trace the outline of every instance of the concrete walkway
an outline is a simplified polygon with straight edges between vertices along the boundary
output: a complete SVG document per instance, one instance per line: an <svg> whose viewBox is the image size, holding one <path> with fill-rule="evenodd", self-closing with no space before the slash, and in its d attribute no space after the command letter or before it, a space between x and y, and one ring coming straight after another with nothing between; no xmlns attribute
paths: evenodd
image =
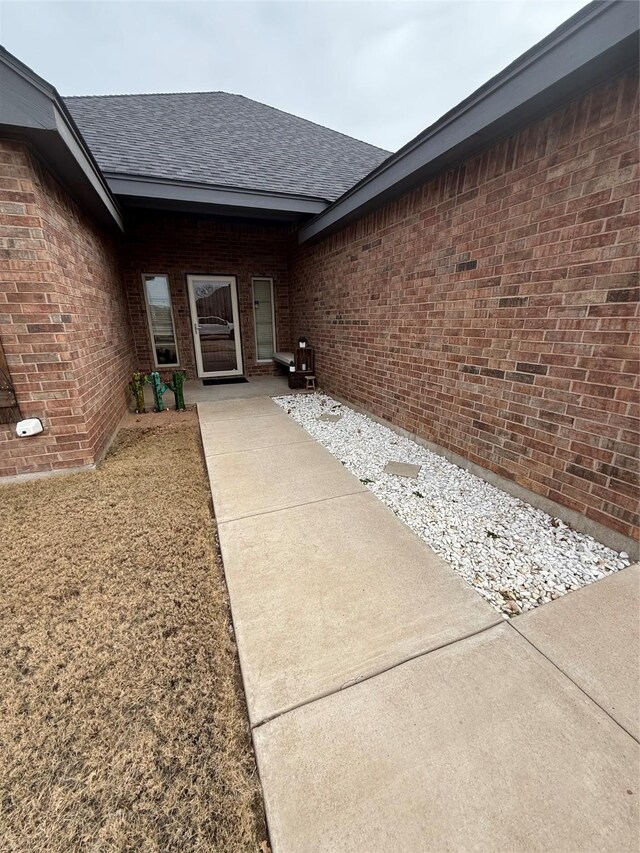
<svg viewBox="0 0 640 853"><path fill-rule="evenodd" d="M638 566L508 623L329 454L267 397L198 404L202 435L249 712L274 853L411 851L636 851L638 846Z"/></svg>

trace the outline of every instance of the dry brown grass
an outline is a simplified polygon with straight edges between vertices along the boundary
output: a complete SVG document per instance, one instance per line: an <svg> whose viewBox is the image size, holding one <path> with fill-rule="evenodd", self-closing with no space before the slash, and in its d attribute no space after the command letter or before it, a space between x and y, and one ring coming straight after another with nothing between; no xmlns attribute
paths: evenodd
<svg viewBox="0 0 640 853"><path fill-rule="evenodd" d="M260 789L253 757L226 594L194 414L164 425L125 430L98 471L0 488L2 559L0 581L0 848L12 851L255 851L266 837ZM146 421L156 425L161 414Z"/></svg>

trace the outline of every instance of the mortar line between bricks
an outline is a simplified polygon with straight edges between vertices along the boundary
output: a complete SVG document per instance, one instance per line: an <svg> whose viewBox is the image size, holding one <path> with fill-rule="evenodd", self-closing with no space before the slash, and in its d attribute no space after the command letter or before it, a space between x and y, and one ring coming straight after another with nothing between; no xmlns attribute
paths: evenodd
<svg viewBox="0 0 640 853"><path fill-rule="evenodd" d="M640 741L623 725L617 720L592 696L579 684L560 666L556 663L531 640L514 625L510 622L510 627L554 667L558 671L580 690L581 693L608 716L614 724L631 737L634 742L640 743Z"/></svg>
<svg viewBox="0 0 640 853"><path fill-rule="evenodd" d="M337 688L325 691L282 711L276 713L262 720L251 726L252 731L283 716L299 709L367 682L385 673L400 667L407 663L422 657L426 657L432 653L492 630L507 621L503 617L496 616L496 622L443 643L427 650L418 652L360 678L346 682Z"/></svg>
<svg viewBox="0 0 640 853"><path fill-rule="evenodd" d="M352 496L369 493L369 489L363 488L354 492L350 492L309 501L303 501L299 503L283 506L276 507L223 520L216 519L217 526L228 524L233 522L264 515L291 510L301 507ZM214 511L215 509L215 500L214 503Z"/></svg>

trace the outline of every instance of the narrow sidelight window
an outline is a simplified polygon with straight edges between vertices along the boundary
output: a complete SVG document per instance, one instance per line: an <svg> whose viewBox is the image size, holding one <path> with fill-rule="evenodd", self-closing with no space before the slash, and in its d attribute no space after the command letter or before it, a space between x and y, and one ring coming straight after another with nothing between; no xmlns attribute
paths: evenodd
<svg viewBox="0 0 640 853"><path fill-rule="evenodd" d="M274 353L276 344L275 337L275 321L273 291L273 282L271 278L253 278L254 321L256 340L256 353L257 361L270 361Z"/></svg>
<svg viewBox="0 0 640 853"><path fill-rule="evenodd" d="M155 366L159 367L178 366L178 357L174 321L168 277L164 275L143 275L144 291Z"/></svg>

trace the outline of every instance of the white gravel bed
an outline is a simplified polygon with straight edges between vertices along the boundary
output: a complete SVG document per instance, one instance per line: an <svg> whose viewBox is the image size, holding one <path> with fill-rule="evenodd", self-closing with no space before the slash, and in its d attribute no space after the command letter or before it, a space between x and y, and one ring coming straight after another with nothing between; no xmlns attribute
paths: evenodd
<svg viewBox="0 0 640 853"><path fill-rule="evenodd" d="M423 447L322 394L290 395L272 398L281 407L334 455L404 522L501 613L510 616L529 610L630 565L627 553L612 550L587 535L575 531L559 520L487 483ZM423 466L416 480L383 473L383 469L390 460ZM318 421L320 414L342 414L338 422Z"/></svg>

